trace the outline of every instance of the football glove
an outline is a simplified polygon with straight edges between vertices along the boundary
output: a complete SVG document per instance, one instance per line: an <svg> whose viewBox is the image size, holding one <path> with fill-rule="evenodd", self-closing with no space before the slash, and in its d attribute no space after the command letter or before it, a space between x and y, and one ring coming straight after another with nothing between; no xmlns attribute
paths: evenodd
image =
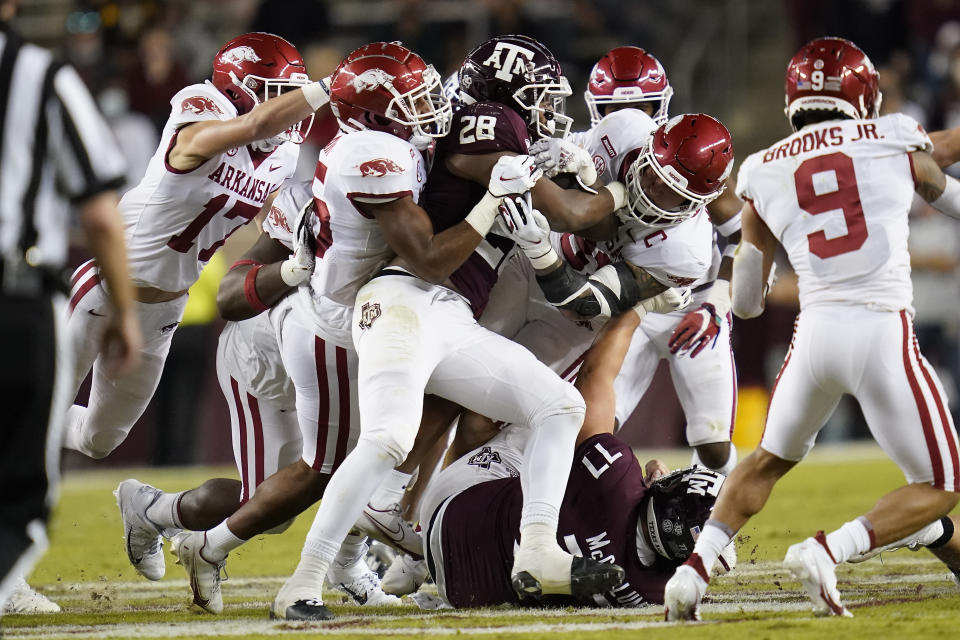
<svg viewBox="0 0 960 640"><path fill-rule="evenodd" d="M526 155L518 155L514 156L502 156L493 167L488 185L488 191L495 197L502 197L514 195L521 195L533 188L536 183L543 174L542 170L537 167L532 156Z"/></svg>
<svg viewBox="0 0 960 640"><path fill-rule="evenodd" d="M315 264L316 240L314 233L314 222L316 218L314 211L314 203L312 199L301 208L294 223L293 236L293 255L281 264L280 275L286 285L291 286L297 286L309 278L313 271Z"/></svg>
<svg viewBox="0 0 960 640"><path fill-rule="evenodd" d="M682 288L670 288L655 296L646 299L636 304L632 309L642 318L648 313L668 313L676 310L680 310L688 306L692 298L692 291L687 287Z"/></svg>
<svg viewBox="0 0 960 640"><path fill-rule="evenodd" d="M705 302L697 309L686 314L674 330L669 340L668 345L672 354L688 350L691 358L696 357L708 344L712 350L715 345L722 326L723 319L712 304Z"/></svg>
<svg viewBox="0 0 960 640"><path fill-rule="evenodd" d="M587 186L594 184L598 177L596 169L590 154L584 149L569 141L557 138L544 138L534 143L529 150L539 168L541 168L546 176L551 178L560 173L569 173L576 174L582 183Z"/></svg>
<svg viewBox="0 0 960 640"><path fill-rule="evenodd" d="M553 264L556 260L557 256L550 243L550 228L547 220L532 204L529 192L522 196L508 197L503 199L499 207L499 215L501 224L508 237L513 240L529 259L535 268L544 268Z"/></svg>

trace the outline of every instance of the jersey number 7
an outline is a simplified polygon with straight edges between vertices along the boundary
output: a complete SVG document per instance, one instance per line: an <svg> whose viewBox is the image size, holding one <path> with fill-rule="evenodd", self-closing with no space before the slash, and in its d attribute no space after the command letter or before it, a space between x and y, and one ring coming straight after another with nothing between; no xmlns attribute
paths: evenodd
<svg viewBox="0 0 960 640"><path fill-rule="evenodd" d="M799 206L810 215L817 215L833 211L842 210L848 233L828 240L823 230L807 234L810 252L823 259L858 250L866 241L868 234L852 159L844 153L837 152L805 160L794 173L794 178ZM832 171L837 189L817 194L814 184L814 175Z"/></svg>

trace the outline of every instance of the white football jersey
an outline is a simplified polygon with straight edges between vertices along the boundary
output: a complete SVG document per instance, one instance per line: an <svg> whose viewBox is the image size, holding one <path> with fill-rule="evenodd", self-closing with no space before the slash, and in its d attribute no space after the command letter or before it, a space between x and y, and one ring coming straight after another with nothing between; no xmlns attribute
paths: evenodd
<svg viewBox="0 0 960 640"><path fill-rule="evenodd" d="M281 189L272 203L271 208L263 222L263 231L270 237L292 250L293 246L293 231L299 211L309 202L313 199L312 186L312 180L288 180ZM314 232L318 231L319 221L315 221Z"/></svg>
<svg viewBox="0 0 960 640"><path fill-rule="evenodd" d="M197 279L202 268L231 233L254 218L271 192L275 191L296 168L299 147L287 141L269 154L258 153L247 147L233 149L213 157L191 171L180 171L167 164L168 154L181 127L189 123L212 120L227 120L237 117L236 108L210 82L185 87L171 99L172 110L161 136L161 142L141 182L126 193L119 203L126 229L126 239L132 278L136 285L155 287L169 292L188 289Z"/></svg>
<svg viewBox="0 0 960 640"><path fill-rule="evenodd" d="M749 156L740 169L736 193L753 204L756 211L783 246L798 277L801 309L816 304L866 304L879 309L912 309L912 289L908 248L908 214L915 189L909 152L933 150L931 141L915 120L899 113L868 120L837 120L810 125L766 149Z"/></svg>
<svg viewBox="0 0 960 640"><path fill-rule="evenodd" d="M621 222L615 241L597 244L596 249L603 252L612 260L625 260L644 269L660 282L668 286L696 286L714 278L720 257L713 244L714 231L706 210L701 208L694 216L670 228L654 229L637 222ZM584 138L585 147L591 155L599 176L607 183L617 180L622 182L628 167L648 142L649 136L659 127L650 116L637 109L622 109L606 115ZM554 233L554 244L569 261L569 250Z"/></svg>

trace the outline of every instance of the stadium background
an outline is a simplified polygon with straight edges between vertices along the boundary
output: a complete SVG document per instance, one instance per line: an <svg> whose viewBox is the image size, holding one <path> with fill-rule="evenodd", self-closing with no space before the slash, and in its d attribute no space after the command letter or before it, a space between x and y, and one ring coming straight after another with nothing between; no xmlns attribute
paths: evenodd
<svg viewBox="0 0 960 640"><path fill-rule="evenodd" d="M783 69L798 45L821 34L848 37L861 46L880 69L884 111L903 111L931 130L960 126L960 1L954 0L524 0L117 0L22 0L17 26L31 40L59 50L79 71L100 103L130 161L130 183L138 182L169 111L169 99L181 86L208 78L212 57L222 43L243 31L268 31L287 37L303 54L312 78L329 74L342 56L356 46L372 40L401 40L446 74L455 72L467 51L496 33L524 33L542 40L557 55L574 91L567 108L581 129L589 123L582 95L592 65L607 49L625 44L642 46L660 59L676 92L670 112L703 111L719 117L732 132L738 161L790 132L783 114ZM232 461L227 410L215 380L214 355L220 325L214 303L217 282L225 267L251 243L257 232L252 225L232 239L191 292L191 305L175 339L160 389L140 424L105 463L113 465L223 463ZM922 349L944 380L956 419L960 360L957 337L960 332L960 226L918 202L913 213L911 239L918 335ZM751 449L762 427L767 394L788 343L797 307L795 285L781 260L782 274L765 314L757 320L735 322L734 345L741 388L735 442ZM633 446L682 446L684 420L663 363L649 392L623 433ZM842 404L820 441L870 437L854 402ZM310 176L315 150L303 149L301 169ZM70 469L92 464L79 455L64 459ZM83 248L75 249L73 265L83 259Z"/></svg>

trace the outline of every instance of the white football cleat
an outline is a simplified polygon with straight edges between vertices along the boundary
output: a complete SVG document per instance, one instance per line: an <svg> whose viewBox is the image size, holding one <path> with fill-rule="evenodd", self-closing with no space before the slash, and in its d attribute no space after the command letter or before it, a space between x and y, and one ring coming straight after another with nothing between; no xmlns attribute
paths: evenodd
<svg viewBox="0 0 960 640"><path fill-rule="evenodd" d="M428 577L428 568L425 560L416 560L405 554L400 554L388 568L381 581L381 587L384 592L398 596L406 595L416 592Z"/></svg>
<svg viewBox="0 0 960 640"><path fill-rule="evenodd" d="M922 528L916 532L901 539L883 546L875 548L863 553L854 555L846 561L852 563L859 563L872 558L881 553L893 551L906 547L912 551L916 551L937 541L944 534L944 527L939 519Z"/></svg>
<svg viewBox="0 0 960 640"><path fill-rule="evenodd" d="M735 569L737 561L736 538L734 539L722 550L718 557L717 561L714 565L711 571L712 576L724 575Z"/></svg>
<svg viewBox="0 0 960 640"><path fill-rule="evenodd" d="M577 600L592 600L593 596L604 593L622 583L625 575L624 571L620 566L566 553L555 544L551 546L526 549L521 545L515 552L511 575L511 584L520 601L539 601L543 595L554 594L570 595Z"/></svg>
<svg viewBox="0 0 960 640"><path fill-rule="evenodd" d="M179 533L172 539L171 552L179 558L177 563L182 565L187 573L194 597L193 602L205 610L213 614L218 614L222 612L223 606L221 587L221 570L225 571L225 559L218 562L212 562L203 557L202 551L206 543L206 533L201 531L192 531Z"/></svg>
<svg viewBox="0 0 960 640"><path fill-rule="evenodd" d="M846 617L853 617L851 613L843 606L837 586L835 570L836 564L827 546L824 531L819 531L815 537L809 538L788 548L783 564L803 585L814 607L813 611L816 616L836 615Z"/></svg>
<svg viewBox="0 0 960 640"><path fill-rule="evenodd" d="M161 529L147 517L146 511L163 494L160 490L133 479L122 481L114 492L123 522L126 553L131 564L139 574L150 580L156 581L162 579L165 573L165 560L162 549Z"/></svg>
<svg viewBox="0 0 960 640"><path fill-rule="evenodd" d="M706 574L699 556L693 554L686 564L680 565L665 586L664 596L665 616L665 621L690 621L701 620L699 608L707 587L708 581L704 578ZM699 564L699 569L694 567Z"/></svg>
<svg viewBox="0 0 960 640"><path fill-rule="evenodd" d="M400 598L386 593L382 590L380 578L367 566L364 553L355 562L345 567L336 561L332 562L327 574L327 580L338 589L349 596L356 605L363 606L392 606L401 604Z"/></svg>
<svg viewBox="0 0 960 640"><path fill-rule="evenodd" d="M2 610L2 614L23 614L54 613L62 611L60 606L28 585L22 575L15 579L14 587Z"/></svg>
<svg viewBox="0 0 960 640"><path fill-rule="evenodd" d="M377 540L368 539L368 551L366 555L366 562L369 568L379 576L383 576L395 560L399 553L391 547Z"/></svg>
<svg viewBox="0 0 960 640"><path fill-rule="evenodd" d="M415 558L423 558L423 542L415 526L403 518L400 506L395 503L381 509L376 508L368 503L360 517L354 525L353 530L385 544L403 553L407 553Z"/></svg>

